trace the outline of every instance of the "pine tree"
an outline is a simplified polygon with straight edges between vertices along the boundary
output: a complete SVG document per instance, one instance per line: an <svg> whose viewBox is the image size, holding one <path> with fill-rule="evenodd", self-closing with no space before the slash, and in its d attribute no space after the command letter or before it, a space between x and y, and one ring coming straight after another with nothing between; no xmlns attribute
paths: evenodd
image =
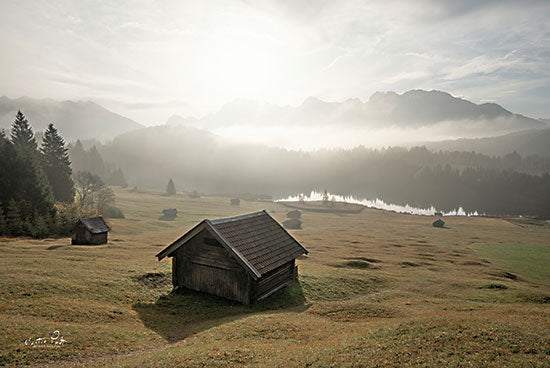
<svg viewBox="0 0 550 368"><path fill-rule="evenodd" d="M19 110L12 125L11 140L14 145L18 148L22 149L28 152L36 153L38 150L37 144L32 129L29 124L27 118Z"/></svg>
<svg viewBox="0 0 550 368"><path fill-rule="evenodd" d="M44 238L48 236L50 232L50 227L49 229L48 223L50 219L44 216L36 215L35 217L35 221L30 232L30 235L35 238Z"/></svg>
<svg viewBox="0 0 550 368"><path fill-rule="evenodd" d="M80 140L77 140L73 146L69 145L69 155L73 170L75 172L88 170L88 165L89 167L87 155Z"/></svg>
<svg viewBox="0 0 550 368"><path fill-rule="evenodd" d="M75 193L74 184L71 178L72 172L68 155L63 138L59 135L53 124L49 124L44 136L41 147L43 168L46 175L51 186L55 200L63 202L73 202Z"/></svg>
<svg viewBox="0 0 550 368"><path fill-rule="evenodd" d="M166 193L169 195L174 195L176 194L176 190L175 185L172 179L173 178L170 178L167 186Z"/></svg>
<svg viewBox="0 0 550 368"><path fill-rule="evenodd" d="M128 186L128 185L123 172L119 167L118 169L114 170L107 181L106 180L107 184L115 186L119 186L125 188Z"/></svg>
<svg viewBox="0 0 550 368"><path fill-rule="evenodd" d="M4 208L8 224L7 233L11 235L22 235L23 230L22 226L22 222L34 219L34 211L41 216L50 217L54 215L56 210L53 204L53 197L49 183L36 157L21 150L16 148L11 142L4 138L0 137L0 202L4 204ZM21 223L15 220L15 216L19 219ZM17 211L13 210L15 205ZM17 217L13 214L17 212Z"/></svg>
<svg viewBox="0 0 550 368"><path fill-rule="evenodd" d="M5 235L7 232L6 219L4 214L4 210L1 203L0 204L0 235Z"/></svg>
<svg viewBox="0 0 550 368"><path fill-rule="evenodd" d="M11 199L8 204L6 215L6 227L7 229L6 234L13 236L19 236L23 235L24 231L24 226L18 206L15 200Z"/></svg>
<svg viewBox="0 0 550 368"><path fill-rule="evenodd" d="M101 155L97 149L95 145L87 152L88 162L89 167L85 169L88 170L92 173L99 176L103 181L107 176L107 169L104 161Z"/></svg>

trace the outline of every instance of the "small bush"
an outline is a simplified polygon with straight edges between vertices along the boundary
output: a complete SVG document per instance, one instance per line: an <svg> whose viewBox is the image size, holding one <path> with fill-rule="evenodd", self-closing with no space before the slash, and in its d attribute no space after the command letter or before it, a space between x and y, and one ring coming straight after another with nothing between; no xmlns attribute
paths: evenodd
<svg viewBox="0 0 550 368"><path fill-rule="evenodd" d="M115 206L108 206L104 211L104 215L109 218L125 218L124 214L122 211L122 210Z"/></svg>

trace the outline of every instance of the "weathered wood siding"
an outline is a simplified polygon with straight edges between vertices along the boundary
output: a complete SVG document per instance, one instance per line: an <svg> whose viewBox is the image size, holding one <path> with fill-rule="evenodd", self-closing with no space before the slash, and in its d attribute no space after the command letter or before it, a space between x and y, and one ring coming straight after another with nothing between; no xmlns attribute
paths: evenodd
<svg viewBox="0 0 550 368"><path fill-rule="evenodd" d="M175 274L173 281L175 286L182 286L194 290L220 296L225 298L242 302L248 304L250 301L249 291L251 279L244 269L240 266L223 246L206 244L204 238L213 238L205 229L177 251L173 263L173 271Z"/></svg>
<svg viewBox="0 0 550 368"><path fill-rule="evenodd" d="M289 284L295 280L295 262L296 261L292 260L269 272L257 280L257 290L255 293L257 296L257 300L260 300L270 295L274 292Z"/></svg>
<svg viewBox="0 0 550 368"><path fill-rule="evenodd" d="M105 233L91 234L90 240L90 244L98 245L107 243L107 238L108 234L106 231Z"/></svg>
<svg viewBox="0 0 550 368"><path fill-rule="evenodd" d="M108 232L94 234L89 231L85 226L81 225L75 228L72 235L71 244L76 245L98 245L107 243L108 236Z"/></svg>

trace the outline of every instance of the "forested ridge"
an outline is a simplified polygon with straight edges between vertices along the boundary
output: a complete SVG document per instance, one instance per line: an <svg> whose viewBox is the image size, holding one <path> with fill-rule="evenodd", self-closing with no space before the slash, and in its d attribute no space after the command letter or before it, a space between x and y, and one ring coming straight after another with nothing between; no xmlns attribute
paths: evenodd
<svg viewBox="0 0 550 368"><path fill-rule="evenodd" d="M99 148L105 158L123 169L130 185L164 189L168 178L172 178L182 190L195 190L206 193L267 193L279 198L315 190L370 199L379 198L391 203L424 207L433 206L447 212L462 206L466 211L500 215L529 215L550 217L550 158L536 155L522 156L514 152L501 156L491 156L470 152L429 151L426 147L373 149L360 146L350 149L336 149L307 152L250 144L230 143L210 133L196 129L177 127L154 127L131 132L117 137L109 144Z"/></svg>

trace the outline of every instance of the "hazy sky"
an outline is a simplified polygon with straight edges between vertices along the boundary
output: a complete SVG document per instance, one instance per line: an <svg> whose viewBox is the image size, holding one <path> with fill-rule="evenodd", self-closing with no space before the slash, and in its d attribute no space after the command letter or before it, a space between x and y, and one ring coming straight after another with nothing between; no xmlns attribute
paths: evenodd
<svg viewBox="0 0 550 368"><path fill-rule="evenodd" d="M251 0L233 1L84 1L0 0L0 95L79 100L90 99L145 124L160 123L173 113L184 115L200 115L216 109L225 102L238 98L249 98L281 104L298 105L308 96L337 101L355 97L365 100L377 90L402 92L415 88L443 90L476 102L494 101L513 111L536 117L550 117L550 1L463 0L459 1L420 0L416 1Z"/></svg>

